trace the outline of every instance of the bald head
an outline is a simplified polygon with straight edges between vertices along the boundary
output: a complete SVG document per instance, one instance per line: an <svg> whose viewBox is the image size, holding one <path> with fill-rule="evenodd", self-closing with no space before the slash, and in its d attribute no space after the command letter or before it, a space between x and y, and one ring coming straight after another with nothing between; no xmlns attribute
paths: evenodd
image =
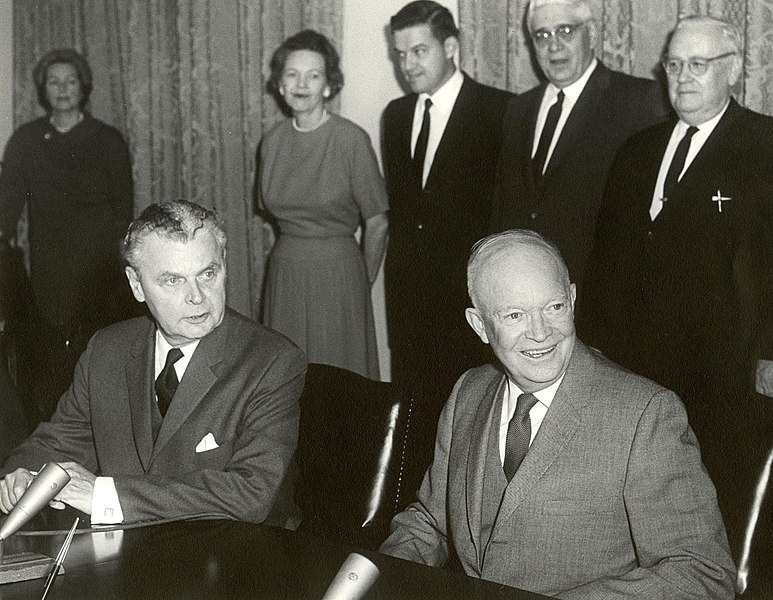
<svg viewBox="0 0 773 600"><path fill-rule="evenodd" d="M513 254L524 259L525 264L537 266L541 269L549 268L555 270L558 278L567 288L571 285L568 270L557 247L535 232L528 230L513 229L508 231L488 236L476 243L472 250L467 269L467 277L468 293L474 306L479 307L479 299L478 290L486 285L486 279L491 277L488 271L491 266L497 267L498 262L506 261L506 257Z"/></svg>

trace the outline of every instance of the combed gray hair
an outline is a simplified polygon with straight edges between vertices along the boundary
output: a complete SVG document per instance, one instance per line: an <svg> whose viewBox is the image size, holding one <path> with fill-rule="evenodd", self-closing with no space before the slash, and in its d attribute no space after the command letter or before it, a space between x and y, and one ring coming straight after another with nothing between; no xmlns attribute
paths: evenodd
<svg viewBox="0 0 773 600"><path fill-rule="evenodd" d="M138 270L138 254L147 236L154 233L169 239L186 243L193 239L197 232L202 229L210 231L214 237L221 257L225 257L226 242L227 238L224 228L215 211L185 200L158 204L151 204L130 224L122 246L122 255L124 259L133 269Z"/></svg>
<svg viewBox="0 0 773 600"><path fill-rule="evenodd" d="M526 19L527 27L530 32L533 30L531 25L534 9L545 6L556 5L569 7L574 9L577 13L580 20L584 22L593 20L593 13L590 4L587 0L531 0L527 8Z"/></svg>
<svg viewBox="0 0 773 600"><path fill-rule="evenodd" d="M480 240L473 246L467 266L467 282L468 294L475 308L480 308L474 289L481 271L486 263L502 250L518 245L524 245L541 248L549 252L556 260L564 285L568 289L571 283L567 267L557 246L553 243L534 231L523 229L513 229L490 235Z"/></svg>
<svg viewBox="0 0 773 600"><path fill-rule="evenodd" d="M676 26L674 32L693 24L714 26L719 30L722 38L729 42L733 49L739 56L743 54L743 48L740 34L738 28L726 20L706 15L691 15L680 18Z"/></svg>

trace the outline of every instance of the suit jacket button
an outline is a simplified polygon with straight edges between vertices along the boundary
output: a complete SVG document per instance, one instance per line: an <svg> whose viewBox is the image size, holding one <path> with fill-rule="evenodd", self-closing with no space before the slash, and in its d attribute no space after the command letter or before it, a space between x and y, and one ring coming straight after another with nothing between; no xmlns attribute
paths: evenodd
<svg viewBox="0 0 773 600"><path fill-rule="evenodd" d="M652 240L654 236L653 237L653 233L651 230L647 232L647 238L650 240Z"/></svg>
<svg viewBox="0 0 773 600"><path fill-rule="evenodd" d="M532 220L537 219L538 215L538 213L536 212L532 212L530 216Z"/></svg>
<svg viewBox="0 0 773 600"><path fill-rule="evenodd" d="M417 227L418 230L422 230L423 228L423 224L418 224Z"/></svg>

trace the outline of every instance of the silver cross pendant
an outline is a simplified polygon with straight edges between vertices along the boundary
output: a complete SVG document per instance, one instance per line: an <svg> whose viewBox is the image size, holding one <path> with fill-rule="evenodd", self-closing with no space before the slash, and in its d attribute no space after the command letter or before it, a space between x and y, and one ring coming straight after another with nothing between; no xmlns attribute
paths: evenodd
<svg viewBox="0 0 773 600"><path fill-rule="evenodd" d="M716 195L712 196L712 202L717 202L718 212L721 213L722 211L722 203L729 201L733 198L723 196L720 190L717 190Z"/></svg>

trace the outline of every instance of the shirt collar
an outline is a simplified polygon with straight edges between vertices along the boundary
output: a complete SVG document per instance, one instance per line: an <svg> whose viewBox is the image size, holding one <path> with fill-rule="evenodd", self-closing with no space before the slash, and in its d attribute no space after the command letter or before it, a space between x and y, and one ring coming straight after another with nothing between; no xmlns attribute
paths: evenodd
<svg viewBox="0 0 773 600"><path fill-rule="evenodd" d="M565 375L565 372L558 380L548 387L533 393L537 400L547 408L549 408ZM518 397L524 392L508 377L509 396L508 401L508 414L514 413L514 405L517 401Z"/></svg>
<svg viewBox="0 0 773 600"><path fill-rule="evenodd" d="M168 353L173 347L166 339L161 332L157 328L155 338L155 347L156 365L163 368ZM179 347L182 352L187 364L198 345L201 340L196 340L194 341Z"/></svg>
<svg viewBox="0 0 773 600"><path fill-rule="evenodd" d="M427 98L431 99L433 106L444 115L450 114L452 110L462 86L464 78L460 70L456 69L453 75L431 96L425 93L419 94L418 102L423 105Z"/></svg>
<svg viewBox="0 0 773 600"><path fill-rule="evenodd" d="M729 98L727 102L719 113L710 119L697 125L698 130L698 134L702 135L707 137L714 129L725 113L730 103ZM691 126L679 118L676 128L676 135L681 139L685 132Z"/></svg>
<svg viewBox="0 0 773 600"><path fill-rule="evenodd" d="M561 89L564 93L567 100L573 105L579 97L593 72L598 65L598 61L594 56L589 65L579 79L571 84ZM552 104L559 92L559 88L552 83L548 83L546 92Z"/></svg>

